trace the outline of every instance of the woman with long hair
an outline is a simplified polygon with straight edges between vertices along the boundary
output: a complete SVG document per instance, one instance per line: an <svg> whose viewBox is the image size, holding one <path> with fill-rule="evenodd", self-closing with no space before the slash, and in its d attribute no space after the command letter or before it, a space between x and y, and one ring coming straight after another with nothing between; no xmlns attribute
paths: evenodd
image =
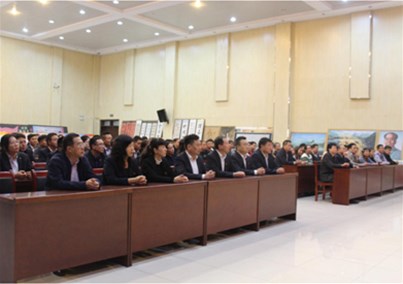
<svg viewBox="0 0 403 284"><path fill-rule="evenodd" d="M174 168L171 168L165 157L166 157L167 150L166 145L164 140L160 138L152 138L147 147L142 154L141 164L143 173L144 173L149 181L156 182L168 182L181 183L189 181L187 177L183 175L176 175Z"/></svg>
<svg viewBox="0 0 403 284"><path fill-rule="evenodd" d="M19 151L19 142L15 136L11 134L5 134L1 139L1 145L0 168L1 171L12 171L16 179L22 180L31 179L31 171L32 165L28 155L24 153Z"/></svg>
<svg viewBox="0 0 403 284"><path fill-rule="evenodd" d="M119 135L114 141L110 156L105 160L104 165L104 180L105 184L114 185L143 185L147 183L147 180L145 176L141 174L141 171L138 164L136 160L132 158L134 151L134 144L133 140L130 136L126 135Z"/></svg>

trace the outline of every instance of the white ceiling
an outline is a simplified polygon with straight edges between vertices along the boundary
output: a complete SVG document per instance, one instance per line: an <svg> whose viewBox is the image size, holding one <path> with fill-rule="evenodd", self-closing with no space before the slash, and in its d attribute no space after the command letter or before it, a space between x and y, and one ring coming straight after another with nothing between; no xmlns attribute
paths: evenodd
<svg viewBox="0 0 403 284"><path fill-rule="evenodd" d="M27 40L66 48L94 54L104 54L128 49L155 45L166 42L188 39L273 25L283 22L294 22L334 16L372 9L378 9L402 5L403 1L304 1L300 0L290 1L201 1L202 7L197 8L194 1L120 1L116 4L110 1L7 1L0 0L0 35ZM14 6L21 14L14 16L9 12ZM230 17L237 17L235 22L230 21ZM84 10L86 14L80 14L79 10ZM188 28L191 24L195 28L191 30ZM51 19L55 23L48 23Z"/></svg>

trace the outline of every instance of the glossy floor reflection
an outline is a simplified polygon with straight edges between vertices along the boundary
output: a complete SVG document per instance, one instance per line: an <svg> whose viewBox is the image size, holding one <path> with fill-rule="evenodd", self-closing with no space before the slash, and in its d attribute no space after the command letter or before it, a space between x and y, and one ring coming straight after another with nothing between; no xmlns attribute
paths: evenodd
<svg viewBox="0 0 403 284"><path fill-rule="evenodd" d="M129 269L110 262L103 262L69 270L65 278L49 274L25 280L22 282L48 282L52 283L65 282L137 282L232 282L370 282L374 283L387 282L402 282L402 210L403 190L393 193L388 193L380 197L372 197L368 200L348 206L334 205L327 201L314 202L313 197L298 198L298 210L297 221L277 221L263 225L260 231L234 230L213 236L206 247L183 243L148 251L134 256L134 265Z"/></svg>

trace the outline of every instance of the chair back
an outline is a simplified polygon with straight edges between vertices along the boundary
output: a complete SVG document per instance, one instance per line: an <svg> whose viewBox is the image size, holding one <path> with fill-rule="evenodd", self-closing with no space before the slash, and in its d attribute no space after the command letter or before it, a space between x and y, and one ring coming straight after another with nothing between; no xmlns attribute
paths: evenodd
<svg viewBox="0 0 403 284"><path fill-rule="evenodd" d="M46 170L47 163L45 162L33 162L33 169L36 170Z"/></svg>
<svg viewBox="0 0 403 284"><path fill-rule="evenodd" d="M317 186L318 185L320 181L319 178L320 162L321 161L315 161L314 164L314 170L315 182L315 186Z"/></svg>
<svg viewBox="0 0 403 284"><path fill-rule="evenodd" d="M104 169L102 168L93 168L93 172L101 183L103 182L103 175Z"/></svg>
<svg viewBox="0 0 403 284"><path fill-rule="evenodd" d="M33 186L33 191L43 191L45 190L46 180L48 172L47 170L35 171L37 170L32 170Z"/></svg>
<svg viewBox="0 0 403 284"><path fill-rule="evenodd" d="M0 174L0 194L9 193L14 193L16 192L16 188L14 176L11 171L1 171Z"/></svg>

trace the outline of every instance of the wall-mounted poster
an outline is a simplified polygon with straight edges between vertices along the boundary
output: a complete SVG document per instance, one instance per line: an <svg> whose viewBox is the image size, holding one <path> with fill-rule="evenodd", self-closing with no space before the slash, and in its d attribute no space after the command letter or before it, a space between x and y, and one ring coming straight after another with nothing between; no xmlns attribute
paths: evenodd
<svg viewBox="0 0 403 284"><path fill-rule="evenodd" d="M187 133L187 135L191 134L195 134L196 130L196 128L197 120L195 119L191 119L189 122L189 127Z"/></svg>
<svg viewBox="0 0 403 284"><path fill-rule="evenodd" d="M141 124L141 127L139 135L142 137L144 137L146 132L147 123L143 121Z"/></svg>
<svg viewBox="0 0 403 284"><path fill-rule="evenodd" d="M181 139L185 137L186 136L188 132L189 120L187 119L183 119L182 122L180 136L179 138Z"/></svg>
<svg viewBox="0 0 403 284"><path fill-rule="evenodd" d="M400 160L402 159L403 139L403 131L391 131L387 130L389 131L380 131L379 134L378 144L383 144L384 146L388 146L392 147L391 158L394 160Z"/></svg>
<svg viewBox="0 0 403 284"><path fill-rule="evenodd" d="M156 134L156 138L161 138L163 134L164 122L158 122Z"/></svg>
<svg viewBox="0 0 403 284"><path fill-rule="evenodd" d="M230 127L212 126L206 126L204 130L203 136L204 140L210 139L214 139L219 136L226 137L230 139L230 140L234 140L235 138L235 127Z"/></svg>
<svg viewBox="0 0 403 284"><path fill-rule="evenodd" d="M19 132L19 127L18 125L6 124L0 124L0 136L11 133L18 132Z"/></svg>
<svg viewBox="0 0 403 284"><path fill-rule="evenodd" d="M326 134L324 133L301 133L293 132L292 134L291 132L291 137L292 145L295 147L301 144L311 145L316 144L318 145L319 153L321 155L323 154L325 145L326 138Z"/></svg>
<svg viewBox="0 0 403 284"><path fill-rule="evenodd" d="M137 120L136 123L134 136L140 136L140 135L142 120Z"/></svg>
<svg viewBox="0 0 403 284"><path fill-rule="evenodd" d="M32 132L35 133L49 133L53 132L59 134L64 134L68 132L67 127L59 126L46 126L36 125L32 125Z"/></svg>
<svg viewBox="0 0 403 284"><path fill-rule="evenodd" d="M258 143L261 138L267 138L271 139L272 135L271 133L259 133L241 132L236 132L235 139L241 136L247 137L246 138L249 142L253 141L257 143Z"/></svg>
<svg viewBox="0 0 403 284"><path fill-rule="evenodd" d="M152 122L146 122L146 128L145 133L144 135L149 138L151 138L151 132L152 126Z"/></svg>
<svg viewBox="0 0 403 284"><path fill-rule="evenodd" d="M135 133L136 125L136 121L122 121L121 130L120 129L120 134L124 134L129 136L134 137Z"/></svg>
<svg viewBox="0 0 403 284"><path fill-rule="evenodd" d="M204 119L198 119L196 125L196 129L195 134L199 136L200 139L203 139L204 122Z"/></svg>
<svg viewBox="0 0 403 284"><path fill-rule="evenodd" d="M346 145L350 143L355 143L361 151L364 147L370 148L374 148L375 146L376 135L376 131L368 130L329 130L328 137L328 143L333 143Z"/></svg>
<svg viewBox="0 0 403 284"><path fill-rule="evenodd" d="M181 128L182 120L175 120L175 122L173 132L173 138L179 138L181 133Z"/></svg>
<svg viewBox="0 0 403 284"><path fill-rule="evenodd" d="M151 131L150 136L152 138L156 138L157 128L158 124L157 122L153 122L151 127Z"/></svg>

